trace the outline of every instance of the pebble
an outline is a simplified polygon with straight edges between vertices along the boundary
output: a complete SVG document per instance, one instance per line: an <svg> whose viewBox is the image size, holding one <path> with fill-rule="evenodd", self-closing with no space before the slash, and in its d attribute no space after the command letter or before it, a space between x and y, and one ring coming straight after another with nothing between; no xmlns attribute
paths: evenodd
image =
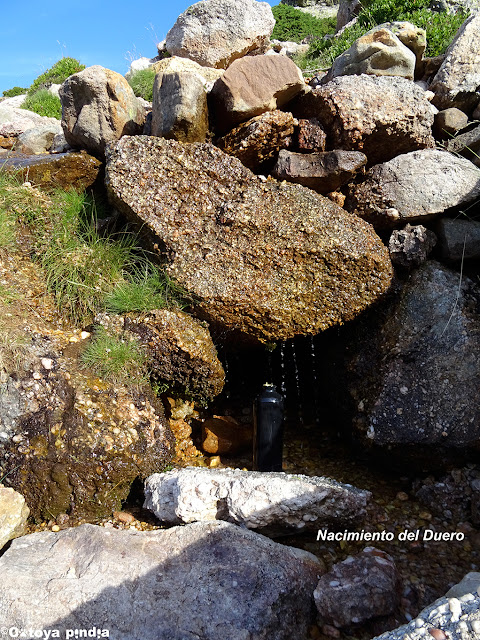
<svg viewBox="0 0 480 640"><path fill-rule="evenodd" d="M42 366L47 370L51 370L53 366L53 360L49 358L42 358L41 361Z"/></svg>
<svg viewBox="0 0 480 640"><path fill-rule="evenodd" d="M441 629L436 628L432 628L428 630L430 634L434 639L435 640L448 640L447 636L446 635Z"/></svg>
<svg viewBox="0 0 480 640"><path fill-rule="evenodd" d="M322 633L327 636L334 638L340 638L340 632L337 628L330 625L323 625L321 629Z"/></svg>
<svg viewBox="0 0 480 640"><path fill-rule="evenodd" d="M58 524L54 524L51 528L51 531L54 532L59 532L60 530L60 526Z"/></svg>
<svg viewBox="0 0 480 640"><path fill-rule="evenodd" d="M457 622L459 619L462 613L462 609L460 601L456 598L453 598L449 599L449 608L452 614L451 621L452 622Z"/></svg>
<svg viewBox="0 0 480 640"><path fill-rule="evenodd" d="M132 524L136 520L134 516L131 514L126 512L120 511L117 511L113 512L113 517L120 522L124 523L125 524Z"/></svg>

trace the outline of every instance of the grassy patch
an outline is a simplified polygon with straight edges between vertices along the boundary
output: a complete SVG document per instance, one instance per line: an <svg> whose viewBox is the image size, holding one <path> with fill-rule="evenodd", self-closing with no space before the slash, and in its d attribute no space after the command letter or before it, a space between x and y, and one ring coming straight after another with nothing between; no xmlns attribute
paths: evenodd
<svg viewBox="0 0 480 640"><path fill-rule="evenodd" d="M153 86L155 78L155 71L150 68L140 70L134 73L128 81L134 93L137 97L141 97L149 102L152 102L153 92Z"/></svg>
<svg viewBox="0 0 480 640"><path fill-rule="evenodd" d="M21 108L37 113L38 115L56 118L60 120L62 116L62 109L61 102L59 97L51 93L46 89L41 89L32 94L29 94L21 106Z"/></svg>
<svg viewBox="0 0 480 640"><path fill-rule="evenodd" d="M20 95L26 94L28 90L28 88L24 88L16 86L8 90L3 91L3 97L14 97Z"/></svg>
<svg viewBox="0 0 480 640"><path fill-rule="evenodd" d="M276 23L271 38L286 41L301 42L304 38L309 37L323 38L327 34L335 32L336 24L336 18L332 17L326 18L317 18L312 15L287 5L281 4L272 8Z"/></svg>
<svg viewBox="0 0 480 640"><path fill-rule="evenodd" d="M12 214L4 209L0 208L0 251L7 249L12 249L15 245L15 219Z"/></svg>
<svg viewBox="0 0 480 640"><path fill-rule="evenodd" d="M36 78L28 90L28 95L33 95L42 85L49 84L61 84L70 76L86 68L78 60L68 57L64 57L58 61L49 69Z"/></svg>

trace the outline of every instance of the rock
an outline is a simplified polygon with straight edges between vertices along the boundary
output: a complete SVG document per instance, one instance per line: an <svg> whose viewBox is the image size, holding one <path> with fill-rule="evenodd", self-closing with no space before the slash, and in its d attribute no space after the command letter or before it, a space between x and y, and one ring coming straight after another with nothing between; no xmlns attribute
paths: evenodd
<svg viewBox="0 0 480 640"><path fill-rule="evenodd" d="M430 90L436 94L433 103L438 109L445 109L451 107L455 107L469 114L473 111L480 101L480 12L474 12L461 26L447 51L445 59L430 86Z"/></svg>
<svg viewBox="0 0 480 640"><path fill-rule="evenodd" d="M437 243L436 235L421 225L412 226L408 223L403 230L393 230L389 243L389 252L393 264L402 267L407 267L418 266L426 261L430 253Z"/></svg>
<svg viewBox="0 0 480 640"><path fill-rule="evenodd" d="M446 592L445 597L447 598L460 598L465 595L471 593L475 594L480 587L480 572L470 572L465 575L461 582L455 585Z"/></svg>
<svg viewBox="0 0 480 640"><path fill-rule="evenodd" d="M167 530L147 531L118 530L86 525L54 533L48 532L36 533L13 542L11 547L1 558L0 615L6 628L57 629L60 637L66 637L66 629L105 629L117 640L129 640L136 637L145 640L196 638L203 640L262 640L267 637L282 640L307 637L307 626L312 622L311 595L321 570L318 560L310 553L275 543L262 536L229 524L216 522L192 524ZM143 604L135 615L127 604L133 595L135 602ZM41 608L32 597L32 585L43 601Z"/></svg>
<svg viewBox="0 0 480 640"><path fill-rule="evenodd" d="M242 165L240 161L207 144L184 145L173 141L142 136L125 138L109 149L105 182L112 202L132 220L152 230L156 237L151 240L163 248L169 263L166 271L197 300L196 312L224 328L242 332L265 342L318 331L354 316L371 303L388 288L391 277L391 266L386 250L369 225L349 215L329 201L302 187L258 178ZM137 188L140 180L144 181L142 192Z"/></svg>
<svg viewBox="0 0 480 640"><path fill-rule="evenodd" d="M466 219L456 219L444 218L440 220L436 229L439 240L439 245L441 254L444 259L450 262L460 262L464 260L480 260L480 222Z"/></svg>
<svg viewBox="0 0 480 640"><path fill-rule="evenodd" d="M337 15L336 31L338 32L346 26L351 20L357 16L361 9L361 0L340 0Z"/></svg>
<svg viewBox="0 0 480 640"><path fill-rule="evenodd" d="M205 142L209 126L207 99L207 94L203 80L196 73L185 71L183 72L168 72L156 75L153 90L151 132L152 136L159 136L184 142Z"/></svg>
<svg viewBox="0 0 480 640"><path fill-rule="evenodd" d="M17 141L17 137L9 136L0 136L0 148L3 149L10 150L13 148Z"/></svg>
<svg viewBox="0 0 480 640"><path fill-rule="evenodd" d="M358 432L366 443L388 448L391 454L397 452L404 457L409 452L410 465L416 459L426 461L431 468L440 468L457 454L464 455L468 448L476 448L480 442L478 392L480 377L480 323L475 307L480 300L480 293L472 281L465 277L460 281L460 275L431 260L411 274L403 289L362 335L362 345L348 363L352 374L351 393L358 407L354 422Z"/></svg>
<svg viewBox="0 0 480 640"><path fill-rule="evenodd" d="M129 69L125 75L125 79L128 81L139 71L147 69L151 67L160 60L159 55L153 58L141 57L137 59L131 61Z"/></svg>
<svg viewBox="0 0 480 640"><path fill-rule="evenodd" d="M217 141L217 146L226 153L236 157L247 167L254 170L267 160L272 159L287 142L289 137L294 133L295 120L290 113L276 110L255 117L248 121L239 125Z"/></svg>
<svg viewBox="0 0 480 640"><path fill-rule="evenodd" d="M472 115L472 119L475 120L479 120L480 118L480 102L479 104L474 111Z"/></svg>
<svg viewBox="0 0 480 640"><path fill-rule="evenodd" d="M235 60L251 52L263 52L267 49L275 21L270 6L265 2L258 2L254 0L203 0L194 4L178 17L176 23L166 35L166 48L171 55L188 58L197 62L203 66L225 69Z"/></svg>
<svg viewBox="0 0 480 640"><path fill-rule="evenodd" d="M19 172L23 180L28 180L33 184L43 189L49 190L60 189L66 190L70 188L80 192L93 187L97 180L103 164L96 158L83 151L72 153L40 156L26 159L13 157L5 160L2 166L4 170L11 170L15 172Z"/></svg>
<svg viewBox="0 0 480 640"><path fill-rule="evenodd" d="M415 54L399 40L400 39L387 28L371 30L356 40L349 49L335 59L327 77L328 81L338 76L367 74L378 76L397 76L413 80L414 76L416 60Z"/></svg>
<svg viewBox="0 0 480 640"><path fill-rule="evenodd" d="M389 160L397 155L421 148L433 147L435 143L431 132L434 116L433 110L423 91L413 83L403 78L395 77L361 75L338 77L325 85L317 88L297 99L291 109L295 117L301 118L317 117L329 135L332 148L361 151L366 154L370 165Z"/></svg>
<svg viewBox="0 0 480 640"><path fill-rule="evenodd" d="M297 141L299 151L308 152L321 152L325 151L327 137L326 133L319 120L315 118L305 119L302 118L298 120Z"/></svg>
<svg viewBox="0 0 480 640"><path fill-rule="evenodd" d="M447 141L446 145L446 149L452 153L459 154L467 158L477 166L480 167L480 126L476 126L475 128L459 135Z"/></svg>
<svg viewBox="0 0 480 640"><path fill-rule="evenodd" d="M271 174L278 179L301 184L323 194L334 191L344 184L352 180L356 173L363 168L367 162L367 158L362 152L337 150L333 151L307 154L295 153L281 149L275 166Z"/></svg>
<svg viewBox="0 0 480 640"><path fill-rule="evenodd" d="M106 144L117 140L124 135L141 134L145 118L144 111L124 77L115 72L97 65L70 76L63 84L59 93L62 104L62 125L67 142L74 148L83 148L94 155L103 156Z"/></svg>
<svg viewBox="0 0 480 640"><path fill-rule="evenodd" d="M280 472L261 472L226 469L213 470L191 467L153 475L145 482L145 498L144 507L150 510L164 523L175 524L220 519L251 529L267 530L272 533L317 529L322 526L346 526L362 521L366 514L365 508L371 493L326 478L287 474Z"/></svg>
<svg viewBox="0 0 480 640"><path fill-rule="evenodd" d="M55 135L63 132L59 121L55 124L48 124L32 128L19 135L16 147L16 151L27 155L34 154L39 154L46 153L52 147Z"/></svg>
<svg viewBox="0 0 480 640"><path fill-rule="evenodd" d="M245 57L234 62L216 82L211 93L211 101L212 117L218 132L223 133L240 123L266 112L281 108L304 89L305 85L301 71L290 59L282 56L264 56Z"/></svg>
<svg viewBox="0 0 480 640"><path fill-rule="evenodd" d="M173 73L177 72L180 73L187 72L196 74L203 80L207 92L209 92L218 78L220 78L224 71L219 69L203 66L189 59L175 56L157 61L152 67L156 74Z"/></svg>
<svg viewBox="0 0 480 640"><path fill-rule="evenodd" d="M420 70L420 66L426 47L426 33L425 29L420 28L409 22L403 21L394 21L392 22L383 23L373 28L370 32L380 29L387 29L393 33L401 42L415 54L416 58L416 69Z"/></svg>
<svg viewBox="0 0 480 640"><path fill-rule="evenodd" d="M411 152L398 156L388 162L374 166L367 172L365 181L357 185L351 185L345 204L346 208L372 223L378 229L392 228L406 221L410 222L428 220L450 208L474 201L480 194L480 170L467 160L441 150L430 149Z"/></svg>
<svg viewBox="0 0 480 640"><path fill-rule="evenodd" d="M67 143L63 130L54 136L52 145L50 149L50 153L65 153L73 150L71 146Z"/></svg>
<svg viewBox="0 0 480 640"><path fill-rule="evenodd" d="M456 108L449 108L439 112L435 115L434 128L435 137L440 140L450 139L452 135L456 134L468 125L468 116L463 112Z"/></svg>
<svg viewBox="0 0 480 640"><path fill-rule="evenodd" d="M354 557L350 556L342 562L334 565L331 571L322 576L314 592L314 598L318 611L320 624L330 624L337 628L348 627L361 624L373 618L390 614L395 610L399 603L399 576L393 558L385 552L372 547L367 547Z"/></svg>
<svg viewBox="0 0 480 640"><path fill-rule="evenodd" d="M272 48L275 52L289 57L289 58L293 58L299 55L303 55L307 52L309 48L309 44L300 44L295 42L287 41L280 41L275 39L271 41Z"/></svg>
<svg viewBox="0 0 480 640"><path fill-rule="evenodd" d="M241 425L234 419L228 416L214 416L202 422L202 449L206 454L234 455L243 450L252 447L252 429Z"/></svg>
<svg viewBox="0 0 480 640"><path fill-rule="evenodd" d="M440 477L437 482L431 475L424 479L414 481L412 488L417 499L433 514L445 521L456 523L465 522L472 519L474 486L478 479L478 473L472 470L466 469L454 469L444 476Z"/></svg>
<svg viewBox="0 0 480 640"><path fill-rule="evenodd" d="M23 496L17 492L10 488L6 488L0 484L0 550L4 547L7 542L24 534L26 530L26 524L30 511L26 504Z"/></svg>

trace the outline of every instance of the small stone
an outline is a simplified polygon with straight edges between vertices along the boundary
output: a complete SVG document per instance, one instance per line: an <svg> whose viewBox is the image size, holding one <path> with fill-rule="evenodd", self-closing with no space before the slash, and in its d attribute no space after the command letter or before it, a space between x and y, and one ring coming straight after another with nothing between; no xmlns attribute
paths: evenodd
<svg viewBox="0 0 480 640"><path fill-rule="evenodd" d="M323 634L333 638L340 638L341 635L339 630L335 627L334 626L326 624L322 626L321 630Z"/></svg>
<svg viewBox="0 0 480 640"><path fill-rule="evenodd" d="M80 334L80 338L83 340L89 338L91 335L91 333L86 331L82 331Z"/></svg>
<svg viewBox="0 0 480 640"><path fill-rule="evenodd" d="M435 639L433 640L448 640L448 638L444 632L440 629L436 628L433 628L428 630L429 634Z"/></svg>
<svg viewBox="0 0 480 640"><path fill-rule="evenodd" d="M53 360L49 358L42 358L41 361L42 366L47 370L51 370L53 366Z"/></svg>
<svg viewBox="0 0 480 640"><path fill-rule="evenodd" d="M396 498L401 501L408 501L409 499L409 498L408 494L402 491L401 491L397 493Z"/></svg>
<svg viewBox="0 0 480 640"><path fill-rule="evenodd" d="M57 524L53 524L55 525L52 525L51 529L53 532L57 532L60 531L60 526Z"/></svg>
<svg viewBox="0 0 480 640"><path fill-rule="evenodd" d="M221 465L221 461L220 456L214 456L209 459L209 467L212 468L216 468L220 466Z"/></svg>
<svg viewBox="0 0 480 640"><path fill-rule="evenodd" d="M113 517L120 522L124 524L132 524L136 520L134 516L132 514L122 511L114 511L113 513Z"/></svg>

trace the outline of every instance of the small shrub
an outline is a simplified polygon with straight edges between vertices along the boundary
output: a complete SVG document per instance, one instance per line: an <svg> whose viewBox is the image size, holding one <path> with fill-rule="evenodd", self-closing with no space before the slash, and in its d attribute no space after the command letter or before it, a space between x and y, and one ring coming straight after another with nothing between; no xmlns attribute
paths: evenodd
<svg viewBox="0 0 480 640"><path fill-rule="evenodd" d="M41 86L49 83L52 84L61 84L70 76L86 68L78 60L68 57L64 57L55 63L52 67L36 78L28 90L28 95L33 95Z"/></svg>
<svg viewBox="0 0 480 640"><path fill-rule="evenodd" d="M134 93L137 97L141 97L151 103L153 96L153 86L155 78L155 71L150 68L136 71L128 81Z"/></svg>
<svg viewBox="0 0 480 640"><path fill-rule="evenodd" d="M27 88L23 88L16 86L8 90L3 91L3 96L6 97L14 97L20 95L26 94L28 90Z"/></svg>
<svg viewBox="0 0 480 640"><path fill-rule="evenodd" d="M7 250L13 248L15 245L15 219L11 212L7 211L0 207L0 257L2 250Z"/></svg>
<svg viewBox="0 0 480 640"><path fill-rule="evenodd" d="M305 38L309 36L320 38L330 33L334 33L336 25L336 18L331 17L327 18L317 18L309 14L287 5L280 4L272 8L276 23L271 38L286 41L300 42Z"/></svg>
<svg viewBox="0 0 480 640"><path fill-rule="evenodd" d="M21 106L21 108L34 112L42 116L54 117L60 120L62 116L62 109L61 102L58 96L52 94L46 89L41 89L30 95L30 93Z"/></svg>

